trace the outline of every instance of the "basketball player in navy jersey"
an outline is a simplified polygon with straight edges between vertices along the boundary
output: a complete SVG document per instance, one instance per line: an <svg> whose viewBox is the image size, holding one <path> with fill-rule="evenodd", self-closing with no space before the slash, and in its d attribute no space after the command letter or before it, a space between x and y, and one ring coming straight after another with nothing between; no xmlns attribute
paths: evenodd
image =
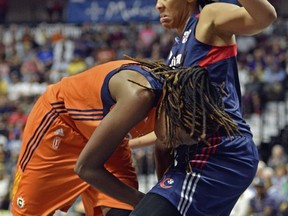
<svg viewBox="0 0 288 216"><path fill-rule="evenodd" d="M253 137L249 126L243 118L241 111L241 96L236 59L237 55L236 35L253 35L262 31L270 25L277 17L274 7L266 0L239 0L240 5L220 2L209 4L213 1L203 0L157 0L156 7L160 15L160 22L164 28L177 30L178 34L167 61L168 66L186 66L199 65L204 67L208 70L211 81L221 88L223 93L223 101L226 112L238 126L240 134L231 137L221 128L216 130L214 134L205 137L206 142L200 141L195 145L190 145L184 141L181 146L174 146L167 148L165 142L165 138L156 140L156 168L159 181L140 202L129 216L228 216L239 197L251 183L255 174L258 163L258 151L253 141Z"/></svg>

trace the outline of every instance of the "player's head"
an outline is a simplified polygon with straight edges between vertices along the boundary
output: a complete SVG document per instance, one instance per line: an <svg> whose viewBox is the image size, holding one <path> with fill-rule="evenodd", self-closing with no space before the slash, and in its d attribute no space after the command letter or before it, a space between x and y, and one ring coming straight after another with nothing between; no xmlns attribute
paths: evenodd
<svg viewBox="0 0 288 216"><path fill-rule="evenodd" d="M196 140L200 139L204 141L206 137L216 132L222 126L229 136L235 134L233 133L238 132L237 125L224 110L224 106L222 98L222 89L221 89L210 82L208 71L204 68L199 66L171 68L159 62L149 62L140 60L136 60L141 64L151 69L151 74L163 84L162 99L159 104L158 113L160 117L161 112L164 112L165 118L166 144L170 147L174 147L179 144L178 134L180 128L193 139Z"/></svg>

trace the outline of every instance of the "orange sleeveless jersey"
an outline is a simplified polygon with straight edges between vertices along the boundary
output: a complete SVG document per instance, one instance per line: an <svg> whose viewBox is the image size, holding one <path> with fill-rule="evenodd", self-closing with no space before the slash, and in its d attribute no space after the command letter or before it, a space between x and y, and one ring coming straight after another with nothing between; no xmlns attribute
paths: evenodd
<svg viewBox="0 0 288 216"><path fill-rule="evenodd" d="M79 178L74 172L74 166L81 151L89 138L111 107L102 101L110 97L108 86L109 75L113 70L133 61L119 60L96 66L86 71L76 75L62 79L59 83L49 86L46 91L38 100L34 106L29 116L23 135L23 142L17 165L12 196L12 203L11 208L13 216L22 215L29 216L44 215L48 215L59 209L66 211L73 203L78 196L81 195L87 216L94 215L103 215L97 210L98 214L93 212L98 206L103 206L127 209L133 209L129 205L118 201L97 191ZM132 164L131 150L128 146L126 141L124 140L114 153L105 166L112 173L121 180L137 189L138 185L135 170ZM146 119L133 128L127 136L127 138L134 138L149 133L154 129L155 109L152 109Z"/></svg>

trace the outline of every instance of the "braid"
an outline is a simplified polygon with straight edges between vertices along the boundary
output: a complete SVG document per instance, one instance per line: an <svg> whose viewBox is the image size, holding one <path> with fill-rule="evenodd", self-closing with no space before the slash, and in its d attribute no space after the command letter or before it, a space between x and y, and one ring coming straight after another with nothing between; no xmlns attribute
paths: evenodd
<svg viewBox="0 0 288 216"><path fill-rule="evenodd" d="M165 111L165 124L167 135L167 143L168 147L176 147L175 139L177 139L177 129L180 128L190 135L191 138L205 141L206 137L216 132L221 127L223 127L229 137L233 136L235 133L239 133L237 125L225 111L220 88L215 86L209 79L208 71L204 67L197 66L186 68L182 67L176 68L172 68L160 62L150 62L131 58L135 61L142 65L151 69L151 74L163 84L163 96L158 109L158 117L161 111Z"/></svg>

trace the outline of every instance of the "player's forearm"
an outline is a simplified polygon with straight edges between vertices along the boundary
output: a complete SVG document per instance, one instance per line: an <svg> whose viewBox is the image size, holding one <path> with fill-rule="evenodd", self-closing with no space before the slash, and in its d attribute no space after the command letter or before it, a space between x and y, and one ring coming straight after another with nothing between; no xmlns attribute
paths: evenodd
<svg viewBox="0 0 288 216"><path fill-rule="evenodd" d="M128 204L134 207L135 207L138 202L143 198L144 194L136 189L127 185L121 181L109 172L104 168L99 169L101 168L96 169L94 168L95 169L75 170L79 177L91 185L98 190L112 197Z"/></svg>
<svg viewBox="0 0 288 216"><path fill-rule="evenodd" d="M143 136L139 137L129 140L128 144L129 144L130 147L134 149L144 147L149 146L154 144L156 140L156 136L154 132L152 132Z"/></svg>
<svg viewBox="0 0 288 216"><path fill-rule="evenodd" d="M262 28L268 27L277 17L277 14L275 8L266 0L239 0L240 4L247 10L250 15L261 27Z"/></svg>
<svg viewBox="0 0 288 216"><path fill-rule="evenodd" d="M163 176L167 170L173 163L173 155L171 151L171 149L164 147L160 140L156 140L155 151L155 158L156 172L158 180L160 180Z"/></svg>

